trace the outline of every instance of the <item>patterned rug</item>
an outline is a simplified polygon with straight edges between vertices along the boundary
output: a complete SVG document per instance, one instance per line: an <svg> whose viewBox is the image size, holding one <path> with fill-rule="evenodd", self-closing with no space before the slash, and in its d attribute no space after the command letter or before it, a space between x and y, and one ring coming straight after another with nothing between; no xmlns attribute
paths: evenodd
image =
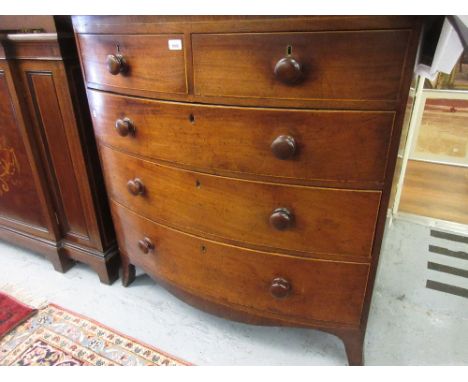
<svg viewBox="0 0 468 382"><path fill-rule="evenodd" d="M108 328L99 323L50 303L50 305L38 311L36 315L17 327L0 340L0 366L27 366L31 365L58 366L79 366L83 365L98 366L146 366L163 366L189 365L188 363L177 359L159 350L144 344Z"/></svg>
<svg viewBox="0 0 468 382"><path fill-rule="evenodd" d="M28 306L27 306L8 295L0 292L0 338L1 338L15 327L24 321L36 312L36 310Z"/></svg>

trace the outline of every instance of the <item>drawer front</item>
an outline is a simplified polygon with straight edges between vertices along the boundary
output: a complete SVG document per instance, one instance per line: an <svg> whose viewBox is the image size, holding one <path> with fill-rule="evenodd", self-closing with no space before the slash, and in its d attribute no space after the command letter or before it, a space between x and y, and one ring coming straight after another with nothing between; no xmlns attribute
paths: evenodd
<svg viewBox="0 0 468 382"><path fill-rule="evenodd" d="M117 230L120 249L130 257L130 262L138 266L156 278L160 278L189 292L232 307L242 306L258 314L263 312L300 319L337 322L354 325L359 325L369 266L365 264L358 264L304 259L250 250L203 239L168 228L145 219L112 202L113 215ZM150 245L147 254L142 251L139 244L141 240Z"/></svg>
<svg viewBox="0 0 468 382"><path fill-rule="evenodd" d="M113 199L146 217L181 229L199 234L206 234L240 243L291 251L314 252L370 257L381 192L374 191L360 191L329 189L247 181L204 174L164 166L129 156L101 145L101 155L109 193Z"/></svg>
<svg viewBox="0 0 468 382"><path fill-rule="evenodd" d="M358 101L373 100L397 100L399 96L401 76L405 63L406 53L411 31L407 30L388 30L383 31L308 32L300 33L253 33L231 34L194 34L192 38L195 94L206 96L219 96L294 99L300 100L317 99L352 100Z"/></svg>
<svg viewBox="0 0 468 382"><path fill-rule="evenodd" d="M89 91L88 96L91 105L96 135L105 143L135 154L214 172L242 173L302 180L334 181L348 183L351 188L357 181L377 188L383 183L386 166L388 149L392 131L394 113L384 112L306 111L204 106L146 100Z"/></svg>
<svg viewBox="0 0 468 382"><path fill-rule="evenodd" d="M183 39L183 35L92 35L82 34L77 36L85 78L88 84L110 86L115 88L152 91L166 93L180 93L185 94L187 91ZM181 50L169 50L169 40L179 40L181 45Z"/></svg>

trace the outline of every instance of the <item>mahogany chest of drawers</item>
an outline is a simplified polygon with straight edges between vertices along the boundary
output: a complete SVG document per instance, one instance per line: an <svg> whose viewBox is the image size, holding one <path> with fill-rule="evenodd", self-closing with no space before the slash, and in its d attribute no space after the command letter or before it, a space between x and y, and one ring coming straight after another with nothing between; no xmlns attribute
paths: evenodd
<svg viewBox="0 0 468 382"><path fill-rule="evenodd" d="M229 318L255 324L313 327L333 333L343 339L350 364L362 364L362 348L372 289L379 255L402 122L422 21L414 17L145 17L75 16L73 22L95 131L122 258L124 285L132 283L137 265L183 299L200 308Z"/></svg>

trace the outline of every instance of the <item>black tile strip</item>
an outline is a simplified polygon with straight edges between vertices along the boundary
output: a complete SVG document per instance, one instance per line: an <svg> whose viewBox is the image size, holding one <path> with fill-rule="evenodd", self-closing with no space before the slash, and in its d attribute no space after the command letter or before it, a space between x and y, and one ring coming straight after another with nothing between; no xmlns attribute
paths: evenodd
<svg viewBox="0 0 468 382"><path fill-rule="evenodd" d="M463 288L451 285L438 282L431 280L427 280L426 287L427 288L447 293L463 297L468 298L468 289Z"/></svg>
<svg viewBox="0 0 468 382"><path fill-rule="evenodd" d="M440 231L432 230L431 229L430 234L433 237L440 238L452 241L464 243L468 244L468 237L457 235L450 233Z"/></svg>
<svg viewBox="0 0 468 382"><path fill-rule="evenodd" d="M431 245L429 245L429 251L433 253L444 255L452 257L461 259L468 260L468 253L460 251L453 251L442 247Z"/></svg>
<svg viewBox="0 0 468 382"><path fill-rule="evenodd" d="M468 270L449 266L432 262L428 262L428 269L429 269L450 274L463 277L468 278Z"/></svg>

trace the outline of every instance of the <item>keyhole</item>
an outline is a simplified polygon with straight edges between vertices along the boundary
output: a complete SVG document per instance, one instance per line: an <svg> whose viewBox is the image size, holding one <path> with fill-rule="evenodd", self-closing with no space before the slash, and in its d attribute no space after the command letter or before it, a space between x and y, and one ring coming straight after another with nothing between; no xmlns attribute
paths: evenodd
<svg viewBox="0 0 468 382"><path fill-rule="evenodd" d="M200 251L203 253L206 253L207 249L205 245L201 245L200 247Z"/></svg>
<svg viewBox="0 0 468 382"><path fill-rule="evenodd" d="M116 43L117 53L120 53L120 47L119 43Z"/></svg>
<svg viewBox="0 0 468 382"><path fill-rule="evenodd" d="M194 124L195 122L195 117L192 113L191 115L190 113L189 118L190 123Z"/></svg>
<svg viewBox="0 0 468 382"><path fill-rule="evenodd" d="M201 182L197 179L195 185L196 183L196 188L198 188L198 190L201 186Z"/></svg>
<svg viewBox="0 0 468 382"><path fill-rule="evenodd" d="M287 54L289 57L292 53L292 47L293 46L289 45L287 47Z"/></svg>

